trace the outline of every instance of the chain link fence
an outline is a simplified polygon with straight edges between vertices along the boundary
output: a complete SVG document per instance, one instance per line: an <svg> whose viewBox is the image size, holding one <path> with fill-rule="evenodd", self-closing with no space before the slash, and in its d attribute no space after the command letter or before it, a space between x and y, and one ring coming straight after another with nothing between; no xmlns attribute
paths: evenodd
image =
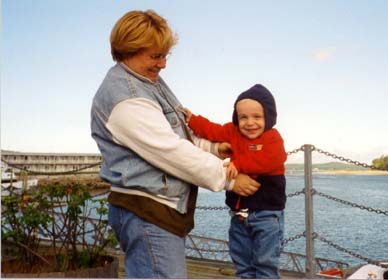
<svg viewBox="0 0 388 280"><path fill-rule="evenodd" d="M312 195L316 195L336 202L341 204L382 215L388 216L388 210L377 209L367 206L362 205L341 199L318 191L312 188ZM362 260L370 264L378 264L379 262L375 260L365 257L360 254L356 253L337 244L327 239L315 232L313 232L312 237L314 240L318 240L325 243L330 246L342 252L350 255L354 257ZM355 165L374 170L388 171L388 169L377 168L372 165L370 165L356 161L325 151L314 146L311 144L312 150L327 156L346 163ZM289 243L297 240L302 238L306 238L306 231L290 237L283 239L283 246ZM202 210L209 210L207 211L216 210L216 211L223 210L228 210L228 207L206 206L197 206L197 209ZM305 194L305 189L303 188L302 190L291 193L286 196L289 198L297 197ZM305 150L305 145L301 146L301 147L288 152L287 153L288 156L292 155ZM204 250L209 252L209 249Z"/></svg>
<svg viewBox="0 0 388 280"><path fill-rule="evenodd" d="M374 208L358 204L341 199L325 194L314 189L313 190L313 194L315 194L317 195L336 202L341 204L349 206L363 210L370 211L368 212L373 212L378 214L382 214L386 216L388 216L388 211L379 209L374 209Z"/></svg>
<svg viewBox="0 0 388 280"><path fill-rule="evenodd" d="M348 206L357 208L378 214L388 216L388 210L376 209L367 206L361 205L328 195L313 189L313 195L317 195L322 197ZM323 150L311 145L309 145L312 151L314 151L340 161L370 169L375 170L388 171L388 168L377 168L372 165L349 159ZM78 169L66 172L36 172L19 167L9 163L4 162L9 166L20 170L30 175L67 175L76 174L81 171L90 168L101 165L101 162L98 162L78 168ZM314 232L312 238L321 241L338 250L365 261L371 264L378 264L375 260L370 259L352 251L342 247ZM222 249L218 248L210 248L212 247L202 248L188 246L187 249L192 250L198 250L207 253L227 253L228 249L224 247ZM197 206L197 210L212 211L220 211L229 210L229 208L225 206ZM285 238L283 241L283 246L301 238L306 238L306 231L291 237ZM305 150L306 145L304 145L299 148L287 152L288 157L289 156ZM296 197L305 193L305 189L303 189L287 195L288 198Z"/></svg>

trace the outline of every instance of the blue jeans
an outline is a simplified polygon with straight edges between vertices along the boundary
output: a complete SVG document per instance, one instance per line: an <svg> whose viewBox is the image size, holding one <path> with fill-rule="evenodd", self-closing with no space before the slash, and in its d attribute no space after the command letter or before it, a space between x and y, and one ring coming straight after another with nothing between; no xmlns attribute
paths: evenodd
<svg viewBox="0 0 388 280"><path fill-rule="evenodd" d="M250 212L248 216L245 220L241 221L237 215L232 217L229 232L229 247L231 257L236 267L236 276L243 278L280 278L279 270L280 262L281 244L282 244L284 228L284 215L283 211L262 210L258 211Z"/></svg>
<svg viewBox="0 0 388 280"><path fill-rule="evenodd" d="M109 204L109 223L114 231L123 251L125 254L124 264L127 278L187 278L185 254L185 238L171 233L153 224L147 222L128 210Z"/></svg>

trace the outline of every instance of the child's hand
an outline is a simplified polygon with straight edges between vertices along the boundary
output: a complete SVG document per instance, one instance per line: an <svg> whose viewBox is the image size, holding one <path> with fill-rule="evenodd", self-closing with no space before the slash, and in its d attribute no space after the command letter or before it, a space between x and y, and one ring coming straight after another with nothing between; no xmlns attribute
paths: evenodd
<svg viewBox="0 0 388 280"><path fill-rule="evenodd" d="M186 123L189 123L190 119L191 119L192 113L189 109L184 107L183 109L182 107L182 112L185 116Z"/></svg>
<svg viewBox="0 0 388 280"><path fill-rule="evenodd" d="M229 158L231 155L233 151L232 152L232 148L230 144L231 143L225 142L221 142L223 143L219 143L218 148L218 153L220 158L222 159Z"/></svg>
<svg viewBox="0 0 388 280"><path fill-rule="evenodd" d="M238 171L234 165L233 162L225 162L224 165L226 168L227 166L226 175L229 181L233 179L238 175Z"/></svg>

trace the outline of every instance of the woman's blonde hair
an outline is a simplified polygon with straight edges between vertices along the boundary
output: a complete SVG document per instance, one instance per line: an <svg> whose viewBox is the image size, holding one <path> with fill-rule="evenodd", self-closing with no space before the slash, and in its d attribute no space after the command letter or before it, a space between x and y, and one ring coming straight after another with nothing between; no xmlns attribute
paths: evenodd
<svg viewBox="0 0 388 280"><path fill-rule="evenodd" d="M127 13L119 19L113 28L110 37L111 51L112 57L114 61L121 61L130 56L133 55L142 49L153 47L157 48L162 53L167 53L171 48L171 47L177 43L177 36L173 34L165 19L160 16L155 12L151 10L145 11L131 11Z"/></svg>

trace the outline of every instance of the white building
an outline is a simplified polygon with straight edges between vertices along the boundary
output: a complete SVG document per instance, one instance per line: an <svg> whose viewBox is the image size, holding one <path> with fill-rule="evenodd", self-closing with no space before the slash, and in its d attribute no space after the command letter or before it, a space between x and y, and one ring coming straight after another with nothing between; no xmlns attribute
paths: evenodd
<svg viewBox="0 0 388 280"><path fill-rule="evenodd" d="M102 160L101 154L81 153L35 153L1 150L1 161L5 162L9 167L13 168L14 172L19 174L20 170L25 170L32 175L46 175L46 173L74 172L80 170L76 173L95 173L99 172Z"/></svg>

